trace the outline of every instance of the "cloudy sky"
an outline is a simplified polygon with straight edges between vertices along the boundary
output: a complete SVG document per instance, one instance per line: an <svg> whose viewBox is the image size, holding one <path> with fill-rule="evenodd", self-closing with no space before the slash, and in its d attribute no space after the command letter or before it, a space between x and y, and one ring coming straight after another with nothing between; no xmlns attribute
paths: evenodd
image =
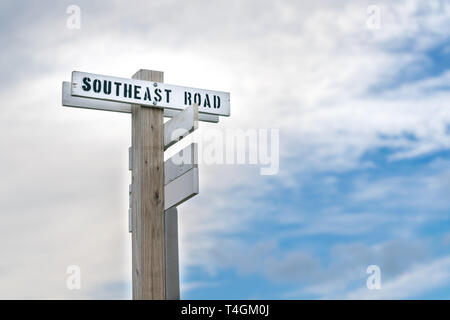
<svg viewBox="0 0 450 320"><path fill-rule="evenodd" d="M200 194L179 207L181 291L182 299L393 299L450 299L450 2L434 0L371 1L293 0L161 1L4 1L0 5L0 101L0 220L0 299L131 299L131 239L128 230L128 149L131 139L130 115L61 107L61 81L69 81L73 69L128 78L140 68L164 71L166 83L231 92L231 117L214 124L200 123L201 129L280 129L280 165L278 175L263 176L258 165L200 165ZM81 290L67 290L67 266L78 265L81 269ZM381 270L381 290L368 290L366 268L376 264ZM76 4L81 10L81 28L67 28L67 7Z"/></svg>

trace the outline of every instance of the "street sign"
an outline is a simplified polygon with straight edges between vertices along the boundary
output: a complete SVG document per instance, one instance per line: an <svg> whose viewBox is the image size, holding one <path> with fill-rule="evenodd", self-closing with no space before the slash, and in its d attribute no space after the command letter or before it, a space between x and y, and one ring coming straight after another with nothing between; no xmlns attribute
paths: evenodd
<svg viewBox="0 0 450 320"><path fill-rule="evenodd" d="M183 110L194 103L198 104L200 111L205 113L223 116L230 116L230 94L226 92L208 90L171 85L156 82L134 79L121 78L96 74L72 71L72 82L71 95L76 96L97 99L121 102L146 106Z"/></svg>
<svg viewBox="0 0 450 320"><path fill-rule="evenodd" d="M180 112L177 116L168 121L164 125L164 150L168 149L171 146L198 128L198 107L195 103L193 106L189 106L184 110Z"/></svg>
<svg viewBox="0 0 450 320"><path fill-rule="evenodd" d="M199 183L198 168L193 168L165 186L164 195L164 210L167 210L184 202L188 200L199 193Z"/></svg>
<svg viewBox="0 0 450 320"><path fill-rule="evenodd" d="M62 105L68 107L72 107L116 112L125 113L131 113L131 104L127 103L95 99L73 96L71 94L71 82L62 82ZM219 116L210 114L207 114L199 112L198 119L199 121L217 123L219 120ZM164 108L164 117L174 118L178 114L183 111L171 109Z"/></svg>
<svg viewBox="0 0 450 320"><path fill-rule="evenodd" d="M164 186L175 180L190 170L198 167L198 146L196 143L192 143L192 144L183 149L178 153L173 156L164 162Z"/></svg>

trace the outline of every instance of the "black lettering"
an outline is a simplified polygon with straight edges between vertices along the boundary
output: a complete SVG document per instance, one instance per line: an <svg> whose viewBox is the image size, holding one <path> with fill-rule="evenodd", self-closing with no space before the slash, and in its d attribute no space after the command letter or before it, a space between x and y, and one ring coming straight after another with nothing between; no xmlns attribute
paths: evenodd
<svg viewBox="0 0 450 320"><path fill-rule="evenodd" d="M204 107L212 108L211 107L209 96L210 95L206 94L204 103Z"/></svg>
<svg viewBox="0 0 450 320"><path fill-rule="evenodd" d="M150 91L148 87L146 87L146 91L144 95L144 100L152 101L151 100L151 96Z"/></svg>
<svg viewBox="0 0 450 320"><path fill-rule="evenodd" d="M194 96L194 103L195 103L200 106L201 104L201 95L199 93L195 93Z"/></svg>
<svg viewBox="0 0 450 320"><path fill-rule="evenodd" d="M91 89L91 83L90 85L91 79L88 77L84 77L83 80L84 85L82 87L83 90L86 91L90 91Z"/></svg>
<svg viewBox="0 0 450 320"><path fill-rule="evenodd" d="M114 83L116 87L116 96L119 96L120 95L119 91L121 84L120 82L114 82Z"/></svg>
<svg viewBox="0 0 450 320"><path fill-rule="evenodd" d="M185 90L185 105L192 105L191 98L191 94L190 92L186 92Z"/></svg>
<svg viewBox="0 0 450 320"><path fill-rule="evenodd" d="M166 96L166 102L169 103L170 101L169 94L170 94L172 90L166 89L165 88Z"/></svg>
<svg viewBox="0 0 450 320"><path fill-rule="evenodd" d="M137 84L134 88L134 97L135 99L139 99L139 100L141 99L139 95L140 95L140 92L141 86L137 86Z"/></svg>
<svg viewBox="0 0 450 320"><path fill-rule="evenodd" d="M112 85L111 81L104 80L104 83L103 92L108 95L111 94L111 85Z"/></svg>
<svg viewBox="0 0 450 320"><path fill-rule="evenodd" d="M124 97L127 98L127 97L132 98L132 85L130 84L124 84Z"/></svg>
<svg viewBox="0 0 450 320"><path fill-rule="evenodd" d="M97 79L96 78L93 82L93 88L94 92L98 93L99 92L101 91L101 81Z"/></svg>
<svg viewBox="0 0 450 320"><path fill-rule="evenodd" d="M155 90L155 94L156 96L155 101L159 102L160 101L162 100L161 91L162 90L158 88L156 89Z"/></svg>
<svg viewBox="0 0 450 320"><path fill-rule="evenodd" d="M220 97L218 96L214 96L214 108L220 108L220 103L221 105L220 101Z"/></svg>

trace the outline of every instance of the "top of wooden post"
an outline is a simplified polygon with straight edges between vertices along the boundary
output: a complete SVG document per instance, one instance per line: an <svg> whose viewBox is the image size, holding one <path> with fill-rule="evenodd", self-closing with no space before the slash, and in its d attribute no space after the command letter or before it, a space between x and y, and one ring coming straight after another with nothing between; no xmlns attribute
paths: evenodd
<svg viewBox="0 0 450 320"><path fill-rule="evenodd" d="M132 77L133 79L137 79L142 80L157 82L164 82L164 73L160 71L151 70L145 69L139 69Z"/></svg>

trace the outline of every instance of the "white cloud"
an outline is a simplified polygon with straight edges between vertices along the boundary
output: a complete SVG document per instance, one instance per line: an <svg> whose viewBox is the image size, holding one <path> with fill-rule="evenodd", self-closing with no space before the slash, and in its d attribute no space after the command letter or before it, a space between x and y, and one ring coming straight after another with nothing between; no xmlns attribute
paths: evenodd
<svg viewBox="0 0 450 320"><path fill-rule="evenodd" d="M411 240L394 240L370 246L359 243L352 243L337 245L332 248L329 264L316 269L313 280L298 283L301 289L288 292L284 295L288 298L297 298L302 297L326 299L355 299L357 294L368 294L370 290L366 288L366 281L369 276L366 272L368 265L378 265L381 269L382 291L386 288L385 284L394 282L424 265L430 265L434 263L430 258L428 243L421 243ZM405 292L410 287L404 282L397 285L399 299L410 297ZM430 283L430 288L436 288L447 285L444 283ZM364 289L354 290L355 287ZM421 293L418 287L416 292ZM296 278L291 277L291 281Z"/></svg>
<svg viewBox="0 0 450 320"><path fill-rule="evenodd" d="M400 275L394 279L386 282L382 282L382 288L379 290L368 290L367 288L359 289L349 293L347 296L348 299L397 299L414 298L432 290L446 287L450 282L450 257L446 256L435 260L427 264L420 265L411 270Z"/></svg>

